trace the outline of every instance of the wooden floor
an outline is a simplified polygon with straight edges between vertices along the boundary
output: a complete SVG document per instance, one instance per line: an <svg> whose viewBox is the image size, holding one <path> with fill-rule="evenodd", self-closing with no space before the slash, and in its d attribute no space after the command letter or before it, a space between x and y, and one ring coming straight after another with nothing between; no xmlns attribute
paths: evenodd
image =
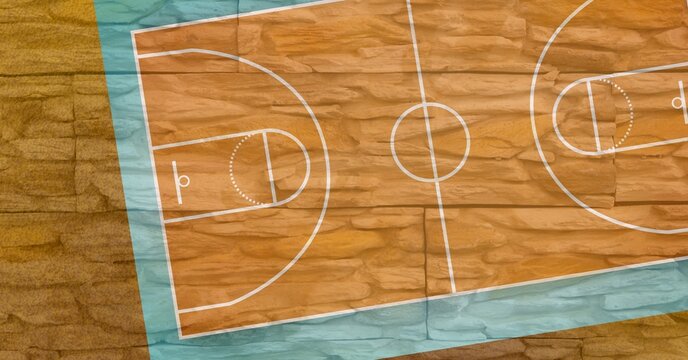
<svg viewBox="0 0 688 360"><path fill-rule="evenodd" d="M406 2L397 0L366 2L344 1L138 32L135 37L160 193L183 335L265 324L464 291L537 280L688 255L688 239L683 235L662 235L626 229L594 215L574 203L544 170L541 155L564 188L588 207L621 223L653 229L682 228L688 221L683 203L688 186L683 169L682 143L615 153L581 154L681 137L685 129L680 112L670 106L683 73L642 74L606 81L591 81L562 92L568 85L593 73L611 73L630 66L642 68L660 65L664 59L640 59L635 55L667 45L649 40L641 46L613 49L617 62L592 64L576 54L562 59L561 52L588 51L568 46L603 43L605 30L593 19L607 8L594 5L572 26L563 30L547 55L534 92L534 118L541 154L533 139L529 105L535 45L524 41L513 27L493 29L495 43L474 44L483 38L460 36L460 27L443 34L439 29L467 6L461 2L414 5L414 26L418 49L418 69ZM285 141L282 145L261 137L266 128L286 131L305 146L307 157L288 137L272 135ZM464 19L466 26L480 27L485 18ZM555 29L536 27L536 41ZM558 115L559 139L552 125L552 111ZM639 29L632 33L645 38L655 32ZM430 103L427 118L419 104Z"/></svg>

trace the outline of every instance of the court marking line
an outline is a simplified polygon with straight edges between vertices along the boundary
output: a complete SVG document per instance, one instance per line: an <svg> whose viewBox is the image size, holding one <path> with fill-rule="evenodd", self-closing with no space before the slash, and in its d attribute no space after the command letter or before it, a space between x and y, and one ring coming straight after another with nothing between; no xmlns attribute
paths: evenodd
<svg viewBox="0 0 688 360"><path fill-rule="evenodd" d="M550 38L543 49L536 65L531 82L530 97L530 109L531 129L534 137L536 148L546 170L558 187L572 200L579 206L597 217L624 228L650 233L670 235L673 234L679 234L688 232L688 228L668 229L658 229L631 224L617 219L607 215L589 206L572 193L568 189L555 174L551 167L542 147L538 133L535 111L535 92L541 67L548 52L553 43L564 28L577 15L595 0L587 0L569 15L555 31ZM616 76L624 76L631 75L640 71L648 72L658 68L665 70L669 68L688 65L688 62L682 63L620 73ZM568 85L568 89L588 79L601 80L605 78L614 78L613 74L589 78L581 79ZM561 98L561 93L555 104L555 107ZM688 141L688 138L684 138L684 141Z"/></svg>
<svg viewBox="0 0 688 360"><path fill-rule="evenodd" d="M602 150L601 148L597 118L594 99L593 90L590 81L587 81L586 84L587 87L589 104L592 118L593 127L593 131L595 139L596 147L598 152Z"/></svg>
<svg viewBox="0 0 688 360"><path fill-rule="evenodd" d="M249 206L217 211L195 215L186 216L167 219L165 221L166 224L171 224L201 219L239 213L246 212L275 207L280 205L269 203L260 203L260 204Z"/></svg>
<svg viewBox="0 0 688 360"><path fill-rule="evenodd" d="M606 74L588 77L578 80L579 83L586 81L590 81L607 79L611 79L647 73L663 71L688 66L688 61L682 62L662 65L644 68Z"/></svg>
<svg viewBox="0 0 688 360"><path fill-rule="evenodd" d="M279 129L274 129L270 128L212 137L164 145L159 148L167 149L224 140L241 137L248 138L258 134L271 133L275 133L287 137L297 144L303 153L306 164L306 173L300 186L295 193L284 200L272 203L259 203L240 192L240 195L250 202L255 204L252 206L241 207L205 213L174 218L164 220L166 224L175 223L212 217L251 211L282 206L292 201L302 193L310 180L311 166L311 159L304 144L292 133ZM231 170L231 158L230 160L230 172Z"/></svg>
<svg viewBox="0 0 688 360"><path fill-rule="evenodd" d="M172 161L173 174L175 181L175 185L178 204L181 205L183 204L183 201L181 193L181 188L180 179L178 173L177 165L176 161Z"/></svg>
<svg viewBox="0 0 688 360"><path fill-rule="evenodd" d="M425 91L423 75L420 60L419 50L416 35L414 18L413 16L411 0L406 0L407 11L409 20L410 31L416 66L416 70L419 84L420 91L422 104L426 104L426 95ZM426 119L429 117L427 112L425 113Z"/></svg>
<svg viewBox="0 0 688 360"><path fill-rule="evenodd" d="M230 180L235 191L243 198L249 202L255 205L264 205L265 203L257 201L253 199L243 192L237 183L234 173L234 162L237 154L239 150L247 140L253 137L253 135L248 135L243 137L241 141L236 144L234 148L230 157L229 166L229 172Z"/></svg>
<svg viewBox="0 0 688 360"><path fill-rule="evenodd" d="M172 143L165 144L161 145L153 146L153 150L157 151L166 149L186 146L199 144L216 141L225 140L241 137L252 136L261 134L264 130L273 130L277 131L280 129L261 129L257 130L254 130L223 135L191 140ZM150 58L148 57L141 57L144 58Z"/></svg>
<svg viewBox="0 0 688 360"><path fill-rule="evenodd" d="M629 96L624 89L615 82L607 79L599 80L604 83L608 84L617 89L622 95L625 99L629 110L629 115L630 119L629 124L626 131L623 136L616 144L611 147L613 148L617 148L624 144L630 134L632 130L634 125L635 117L634 107L631 100Z"/></svg>
<svg viewBox="0 0 688 360"><path fill-rule="evenodd" d="M619 147L613 147L609 149L596 151L597 152L582 150L574 146L565 139L559 128L557 118L557 114L561 102L564 96L574 87L586 82L611 80L618 78L647 73L663 71L688 66L688 62L682 62L678 63L670 64L621 72L588 77L582 78L572 82L565 87L558 96L554 104L552 112L552 119L554 130L561 143L571 150L581 155L588 156L598 156L636 150L680 143L688 142L688 137L659 141L636 145ZM558 32L555 32L548 45L556 39ZM564 30L561 25L559 31ZM547 51L550 46L544 47ZM589 5L586 1L585 6ZM539 66L537 70L539 74Z"/></svg>
<svg viewBox="0 0 688 360"><path fill-rule="evenodd" d="M315 127L321 142L325 167L326 178L325 191L323 202L323 208L314 229L309 238L294 258L279 272L267 281L251 291L231 301L186 309L179 310L175 299L175 311L179 319L179 314L231 306L243 301L257 294L280 278L296 264L312 244L321 227L326 213L330 195L331 180L329 154L323 131L315 114L309 104L297 90L283 78L264 66L239 56L212 50L193 48L138 55L135 50L136 60L149 58L199 53L226 58L251 66L272 77L289 90L301 103L308 113ZM268 129L272 132L279 133L289 137L301 146L307 157L307 175L304 185L310 176L310 160L303 144L294 136L290 133L279 129ZM193 144L206 142L210 139L219 140L229 137L243 136L253 132L240 133L241 135L234 134L181 142L179 146L185 146ZM279 204L289 202L301 192L294 194L289 198L278 203ZM215 216L229 214L225 211L208 216ZM159 148L169 148L171 144L166 144ZM159 201L161 218L162 220L162 207ZM168 256L168 266L171 270L171 263ZM197 219L197 215L186 219ZM181 337L181 328L178 323L179 333ZM263 207L256 206L252 208L258 209ZM176 293L173 286L173 290L176 300ZM140 78L141 74L139 67L138 72ZM273 207L279 205L269 204ZM151 140L149 135L149 145ZM162 230L166 232L166 227Z"/></svg>
<svg viewBox="0 0 688 360"><path fill-rule="evenodd" d="M409 23L418 79L422 105L425 119L425 124L434 178L436 194L438 203L438 208L441 225L451 287L452 294L456 292L456 287L454 275L452 258L450 249L445 216L439 179L436 160L428 109L423 76L415 28L415 24L413 14L411 0L406 0Z"/></svg>
<svg viewBox="0 0 688 360"><path fill-rule="evenodd" d="M411 304L431 300L438 300L460 296L516 287L552 282L562 280L601 274L668 263L688 260L688 257L676 258L623 266L549 278L486 288L479 289L451 294L420 298L411 300L372 306L356 309L347 310L319 315L276 321L230 329L219 330L185 336L181 332L181 328L179 325L179 313L176 314L177 327L179 338L183 340L218 334L235 332L240 330L258 328L304 320L355 313L362 311L391 307L407 304ZM145 122L148 138L155 181L156 192L158 193L158 201L160 204L159 191L157 184L157 179L152 152L153 148L148 127L147 115L139 66L137 58L136 62L139 81L140 92L143 102ZM172 280L169 257L169 251L167 247L166 231L163 231L168 267L168 271ZM326 162L328 190L326 194L326 203L329 198L329 161ZM173 283L171 282L175 309L177 307L176 300L176 296ZM541 61L536 65L536 71L539 71ZM588 0L582 7L595 0ZM134 42L134 52L137 56L135 41ZM536 77L533 77L533 85L536 81ZM325 157L328 158L325 147ZM319 124L315 126L320 130ZM533 130L537 137L536 129ZM534 102L531 96L531 104Z"/></svg>
<svg viewBox="0 0 688 360"><path fill-rule="evenodd" d="M421 177L413 173L402 164L396 152L396 134L400 125L409 114L419 109L424 105L421 104L416 104L402 113L398 118L392 129L390 140L390 149L395 163L400 170L409 177L417 181L427 183L434 183L435 179ZM457 174L466 164L470 152L471 142L470 131L464 119L453 109L445 104L433 102L429 102L425 105L428 107L434 107L442 109L450 113L458 120L462 127L466 138L466 149L464 152L461 162L449 173L437 179L441 182L445 181Z"/></svg>
<svg viewBox="0 0 688 360"><path fill-rule="evenodd" d="M346 0L320 0L322 1L317 1L293 5L272 8L268 9L251 11L247 12L230 15L221 16L209 18L158 26L142 29L132 30L131 33L138 34L162 30L171 29L219 21L235 19L251 16L267 14L271 13L304 8L336 3L342 2Z"/></svg>
<svg viewBox="0 0 688 360"><path fill-rule="evenodd" d="M135 35L132 31L131 35L132 41L132 47L135 59L140 99L143 110L143 114L144 122L148 144L149 155L151 163L151 169L153 173L154 185L156 193L156 199L159 212L159 218L162 230L168 276L170 280L170 286L175 314L175 319L177 327L177 334L181 340L183 335L181 325L180 317L178 311L178 305L173 274L165 221L162 209L163 209L158 181L157 170L155 163L155 157L150 129L147 105L145 98L144 90Z"/></svg>
<svg viewBox="0 0 688 360"><path fill-rule="evenodd" d="M273 203L278 203L276 192L273 173L269 148L267 134L264 132L262 135L266 160L268 175L269 180L271 189Z"/></svg>
<svg viewBox="0 0 688 360"><path fill-rule="evenodd" d="M686 99L683 80L679 80L678 84L679 88L680 98L682 105L681 107L683 112L684 118L684 123L688 125L688 104L686 104ZM676 109L676 107L673 103L678 98L675 98L672 102L673 107Z"/></svg>
<svg viewBox="0 0 688 360"><path fill-rule="evenodd" d="M535 285L605 274L626 270L640 269L653 266L688 261L688 256L654 261L636 264L624 265L611 268L588 271L574 274L556 276L548 278L532 280L509 284L488 287L477 289L461 291L449 294L429 296L394 302L351 309L336 311L320 314L287 319L249 325L227 329L218 330L187 335L181 338L183 340L215 335L230 333L246 330L263 328L282 324L299 323L297 322L354 314L371 310L382 309L404 305L409 305L418 303L451 299L463 296L472 295Z"/></svg>

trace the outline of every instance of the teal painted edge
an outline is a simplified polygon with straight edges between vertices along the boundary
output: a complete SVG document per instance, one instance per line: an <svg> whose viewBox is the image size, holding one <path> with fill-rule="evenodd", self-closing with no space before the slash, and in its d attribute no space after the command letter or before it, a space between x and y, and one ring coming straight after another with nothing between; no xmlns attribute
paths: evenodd
<svg viewBox="0 0 688 360"><path fill-rule="evenodd" d="M275 0L271 1L199 0L144 1L136 0L94 0L95 5L111 107L144 317L151 356L153 360L210 359L364 359L395 356L441 349L688 310L688 262L676 261L509 288L412 303L313 320L184 340L178 338L152 170L148 148L130 32L138 29L308 2Z"/></svg>

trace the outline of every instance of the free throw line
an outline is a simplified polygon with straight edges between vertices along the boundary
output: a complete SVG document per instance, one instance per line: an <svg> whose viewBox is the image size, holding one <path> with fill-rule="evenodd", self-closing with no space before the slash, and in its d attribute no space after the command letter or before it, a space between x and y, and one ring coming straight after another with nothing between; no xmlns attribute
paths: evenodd
<svg viewBox="0 0 688 360"><path fill-rule="evenodd" d="M262 135L265 153L267 170L271 189L272 199L273 203L278 203L277 198L271 162L270 152L268 142L267 133L263 131Z"/></svg>
<svg viewBox="0 0 688 360"><path fill-rule="evenodd" d="M593 93L592 87L590 81L586 82L588 94L589 103L592 119L593 129L595 140L596 147L598 152L602 150L600 142L598 125L597 120L596 111Z"/></svg>

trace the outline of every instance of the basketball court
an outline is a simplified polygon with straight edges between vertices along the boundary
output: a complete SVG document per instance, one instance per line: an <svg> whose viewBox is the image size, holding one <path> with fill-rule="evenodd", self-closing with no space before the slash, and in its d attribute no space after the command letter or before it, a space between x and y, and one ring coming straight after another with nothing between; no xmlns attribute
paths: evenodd
<svg viewBox="0 0 688 360"><path fill-rule="evenodd" d="M534 77L522 74L533 66L508 34L479 55L466 50L453 19L436 15L463 4L393 0L363 1L344 0L318 2L134 31L132 36L169 269L180 337L189 338L454 296L474 292L609 271L626 266L670 261L688 254L687 180L682 172L661 155L682 150L688 137L685 62L625 64L625 69L557 75L552 67L580 66L573 57L568 63L556 57L558 44L554 36L542 54ZM567 39L567 32L595 24L594 12L606 10L591 4L573 26L561 25L558 37ZM658 171L666 173L665 182L642 180Z"/></svg>

